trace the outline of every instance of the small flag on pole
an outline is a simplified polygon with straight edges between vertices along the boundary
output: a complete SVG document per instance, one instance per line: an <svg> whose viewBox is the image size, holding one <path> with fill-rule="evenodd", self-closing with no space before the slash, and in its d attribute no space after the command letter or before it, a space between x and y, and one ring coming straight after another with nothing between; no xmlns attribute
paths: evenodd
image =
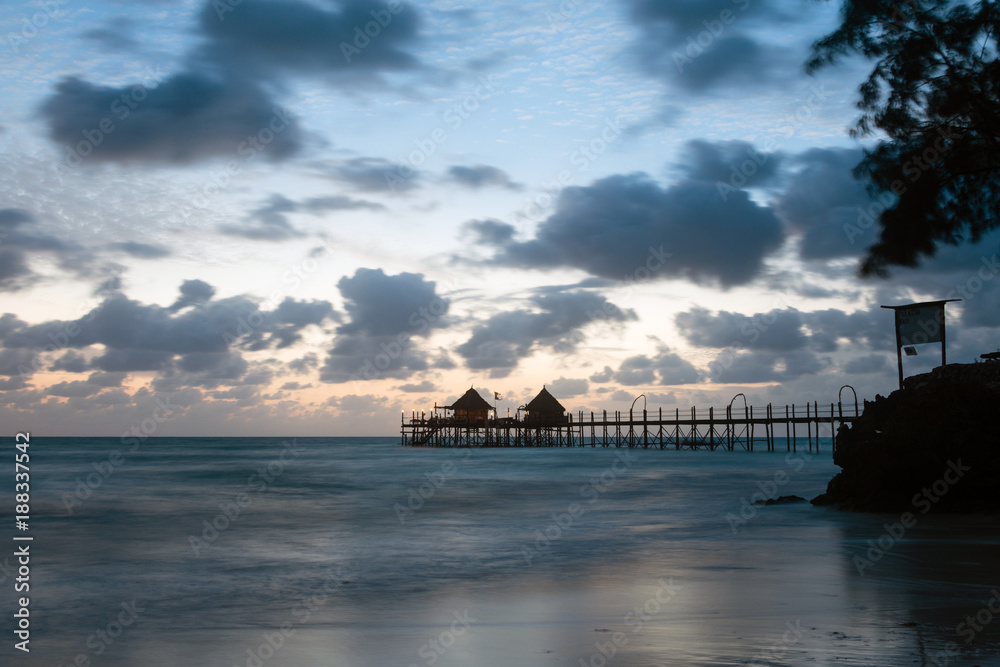
<svg viewBox="0 0 1000 667"><path fill-rule="evenodd" d="M502 398L502 397L498 392L494 392L495 400L501 400Z"/></svg>

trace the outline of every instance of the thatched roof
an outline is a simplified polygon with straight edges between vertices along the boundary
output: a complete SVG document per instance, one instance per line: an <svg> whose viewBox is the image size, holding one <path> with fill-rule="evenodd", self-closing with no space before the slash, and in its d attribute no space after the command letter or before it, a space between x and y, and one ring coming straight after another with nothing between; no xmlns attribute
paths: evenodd
<svg viewBox="0 0 1000 667"><path fill-rule="evenodd" d="M565 408L543 387L539 394L526 405L526 411L531 412L556 412L561 414L565 412Z"/></svg>
<svg viewBox="0 0 1000 667"><path fill-rule="evenodd" d="M457 410L493 410L492 406L473 388L470 388L463 396L458 399L451 406L444 406L448 409Z"/></svg>

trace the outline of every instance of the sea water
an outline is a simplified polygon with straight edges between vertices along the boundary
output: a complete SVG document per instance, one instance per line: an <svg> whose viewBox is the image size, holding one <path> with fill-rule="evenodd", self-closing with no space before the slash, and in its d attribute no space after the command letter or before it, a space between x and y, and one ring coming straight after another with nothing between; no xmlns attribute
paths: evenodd
<svg viewBox="0 0 1000 667"><path fill-rule="evenodd" d="M804 503L754 505L776 496L816 497L836 471L827 441L812 455L801 445L792 454L780 438L775 452L602 449L402 449L395 438L172 438L137 440L47 438L31 443L30 593L15 593L15 541L0 550L4 619L0 663L7 665L182 665L195 667L410 666L869 665L1000 665L1000 521L994 516L943 516L914 508L915 523L903 526L898 515L849 514ZM15 599L30 594L30 654L15 649ZM0 508L14 536L13 498Z"/></svg>

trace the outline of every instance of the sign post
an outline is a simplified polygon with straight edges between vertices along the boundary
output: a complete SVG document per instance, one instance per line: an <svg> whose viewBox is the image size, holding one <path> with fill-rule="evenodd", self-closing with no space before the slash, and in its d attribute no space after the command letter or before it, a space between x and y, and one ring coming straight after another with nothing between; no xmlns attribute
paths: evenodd
<svg viewBox="0 0 1000 667"><path fill-rule="evenodd" d="M936 301L916 303L897 306L880 306L894 311L897 355L899 379L899 388L903 389L903 376L902 351L904 347L936 342L941 342L941 366L946 365L946 333L944 305L949 302L960 301L962 299L948 299Z"/></svg>

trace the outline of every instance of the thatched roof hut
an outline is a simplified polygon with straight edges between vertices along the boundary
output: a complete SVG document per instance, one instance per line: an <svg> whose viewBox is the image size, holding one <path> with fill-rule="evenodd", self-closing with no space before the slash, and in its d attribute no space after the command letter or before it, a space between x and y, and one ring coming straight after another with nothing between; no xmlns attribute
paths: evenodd
<svg viewBox="0 0 1000 667"><path fill-rule="evenodd" d="M565 414L566 410L552 394L543 387L536 397L525 406L526 417L526 421L534 423L564 423L567 419Z"/></svg>
<svg viewBox="0 0 1000 667"><path fill-rule="evenodd" d="M450 406L445 406L445 409L454 410L454 418L460 420L474 423L478 421L486 421L489 413L493 408L475 389L470 387L470 389Z"/></svg>

